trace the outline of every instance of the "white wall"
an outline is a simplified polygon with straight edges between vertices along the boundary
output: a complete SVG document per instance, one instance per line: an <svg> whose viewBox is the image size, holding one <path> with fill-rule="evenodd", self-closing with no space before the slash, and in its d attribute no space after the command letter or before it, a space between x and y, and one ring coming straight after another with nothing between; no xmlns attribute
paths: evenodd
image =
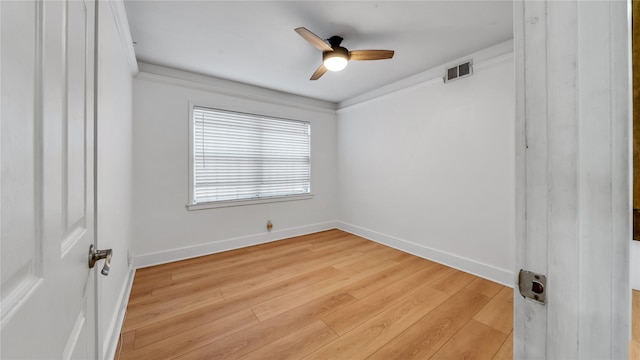
<svg viewBox="0 0 640 360"><path fill-rule="evenodd" d="M630 278L631 288L635 290L640 290L640 241L631 241L630 248Z"/></svg>
<svg viewBox="0 0 640 360"><path fill-rule="evenodd" d="M99 326L98 331L99 346L104 358L112 358L116 347L128 294L132 274L127 263L127 252L131 248L133 236L132 215L132 74L130 42L127 42L128 26L125 18L118 18L124 14L123 3L115 1L99 1L98 11L97 108L97 233L97 248L102 249L113 248L110 274L106 277L98 275Z"/></svg>
<svg viewBox="0 0 640 360"><path fill-rule="evenodd" d="M334 105L300 97L145 64L140 64L140 73L134 80L134 148L134 226L136 267L144 266L231 249L335 227L337 214L336 187L336 119ZM314 199L191 211L186 210L188 195L188 125L189 103L237 111L311 121L312 188ZM267 220L273 221L274 229L270 234L266 229Z"/></svg>
<svg viewBox="0 0 640 360"><path fill-rule="evenodd" d="M493 59L475 63L473 76L445 84L437 80L423 83L343 108L338 111L338 155L339 185L338 189L340 227L368 238L508 285L513 286L515 234L514 92L515 88L513 55L509 53Z"/></svg>

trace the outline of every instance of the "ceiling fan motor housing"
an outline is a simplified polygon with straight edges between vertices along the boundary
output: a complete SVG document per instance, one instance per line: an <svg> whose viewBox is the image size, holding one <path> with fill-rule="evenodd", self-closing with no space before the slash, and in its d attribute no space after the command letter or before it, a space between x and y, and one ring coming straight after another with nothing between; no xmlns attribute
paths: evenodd
<svg viewBox="0 0 640 360"><path fill-rule="evenodd" d="M342 57L348 60L349 60L349 52L346 48L339 46L335 46L332 51L324 51L323 54L323 61L327 59L327 58L336 57Z"/></svg>

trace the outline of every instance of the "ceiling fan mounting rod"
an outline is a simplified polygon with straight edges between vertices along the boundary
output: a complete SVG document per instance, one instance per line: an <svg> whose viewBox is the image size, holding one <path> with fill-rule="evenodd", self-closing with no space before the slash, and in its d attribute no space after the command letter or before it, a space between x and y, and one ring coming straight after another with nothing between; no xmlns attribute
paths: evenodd
<svg viewBox="0 0 640 360"><path fill-rule="evenodd" d="M331 47L334 48L339 47L341 43L343 40L343 38L339 36L333 36L329 38L328 41Z"/></svg>

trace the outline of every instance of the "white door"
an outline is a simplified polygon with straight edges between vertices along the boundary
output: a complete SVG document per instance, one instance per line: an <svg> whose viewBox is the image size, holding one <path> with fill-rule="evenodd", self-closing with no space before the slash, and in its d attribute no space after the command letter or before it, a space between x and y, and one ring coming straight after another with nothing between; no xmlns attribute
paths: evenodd
<svg viewBox="0 0 640 360"><path fill-rule="evenodd" d="M517 267L546 275L546 304L527 300L515 292L514 359L627 359L630 316L629 249L631 237L630 154L629 22L627 1L546 1L515 1L514 6L517 94L517 169L518 207Z"/></svg>
<svg viewBox="0 0 640 360"><path fill-rule="evenodd" d="M95 318L95 269L88 269L88 249L94 242L94 41L95 5L91 0L51 1L24 1L0 1L1 61L0 65L1 119L0 137L1 177L0 227L1 241L1 320L0 358L5 359L96 359Z"/></svg>

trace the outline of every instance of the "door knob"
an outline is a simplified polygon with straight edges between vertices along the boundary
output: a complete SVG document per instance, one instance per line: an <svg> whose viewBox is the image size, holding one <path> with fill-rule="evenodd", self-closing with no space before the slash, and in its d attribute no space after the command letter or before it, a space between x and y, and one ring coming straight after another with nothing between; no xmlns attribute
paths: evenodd
<svg viewBox="0 0 640 360"><path fill-rule="evenodd" d="M101 271L101 275L108 276L110 268L110 264L112 255L112 249L99 250L95 250L94 245L91 243L89 251L89 257L88 264L89 268L93 268L98 260L105 259L105 262L102 270Z"/></svg>

